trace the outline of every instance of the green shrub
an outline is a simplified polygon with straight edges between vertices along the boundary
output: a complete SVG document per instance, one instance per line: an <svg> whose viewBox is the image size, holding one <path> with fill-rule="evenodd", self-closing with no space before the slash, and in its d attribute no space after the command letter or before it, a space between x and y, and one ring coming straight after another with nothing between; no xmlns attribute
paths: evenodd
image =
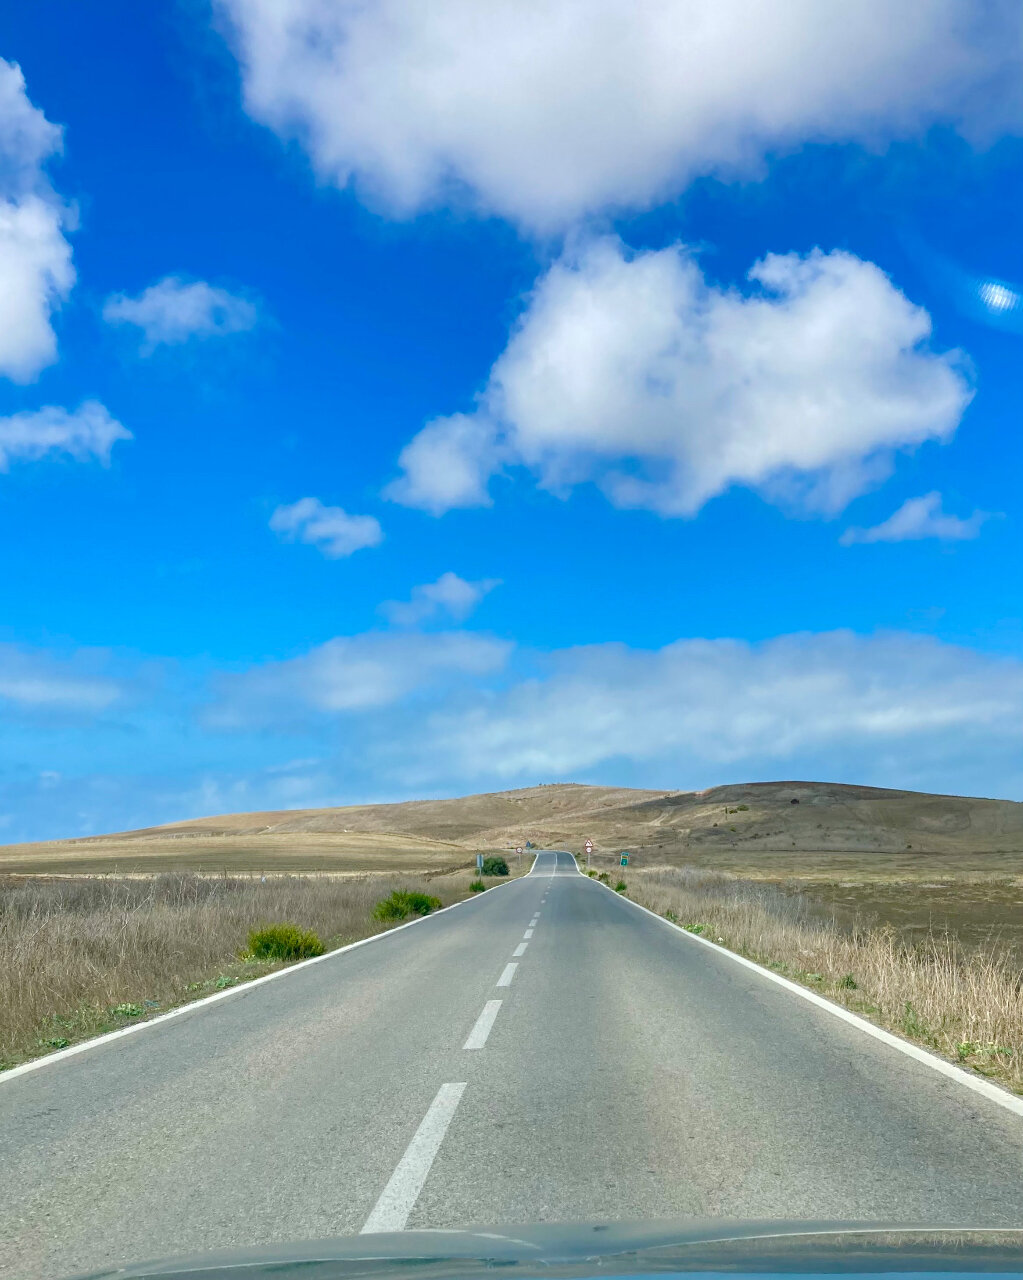
<svg viewBox="0 0 1023 1280"><path fill-rule="evenodd" d="M627 889L627 883L623 880L619 880L615 886L615 891L620 893L624 893Z"/></svg>
<svg viewBox="0 0 1023 1280"><path fill-rule="evenodd" d="M266 926L261 929L251 931L249 935L248 950L253 957L266 960L295 960L322 955L326 949L315 932L303 930L294 924L280 923Z"/></svg>
<svg viewBox="0 0 1023 1280"><path fill-rule="evenodd" d="M858 985L854 977L851 973L847 973L838 981L837 986L843 989L856 989Z"/></svg>
<svg viewBox="0 0 1023 1280"><path fill-rule="evenodd" d="M598 877L599 881L605 884L610 885L610 878L608 872L601 872Z"/></svg>
<svg viewBox="0 0 1023 1280"><path fill-rule="evenodd" d="M374 918L381 921L402 920L414 915L424 916L441 907L441 899L421 892L413 891L394 890L387 898L377 903L373 911Z"/></svg>
<svg viewBox="0 0 1023 1280"><path fill-rule="evenodd" d="M504 857L496 855L484 857L482 868L482 874L486 876L507 876L509 872L508 864Z"/></svg>
<svg viewBox="0 0 1023 1280"><path fill-rule="evenodd" d="M485 891L487 889L487 885L480 879L476 879L470 883L469 888L472 893L477 893Z"/></svg>
<svg viewBox="0 0 1023 1280"><path fill-rule="evenodd" d="M122 1003L113 1007L112 1012L113 1014L124 1017L137 1017L142 1015L145 1011L142 1005L135 1003Z"/></svg>

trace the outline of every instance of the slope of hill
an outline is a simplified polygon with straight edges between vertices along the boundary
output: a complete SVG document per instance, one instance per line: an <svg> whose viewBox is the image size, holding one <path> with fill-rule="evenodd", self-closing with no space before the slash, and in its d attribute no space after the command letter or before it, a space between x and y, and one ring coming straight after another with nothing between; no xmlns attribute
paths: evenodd
<svg viewBox="0 0 1023 1280"><path fill-rule="evenodd" d="M506 848L530 842L581 851L584 839L592 839L598 856L629 849L648 865L652 860L695 863L776 874L784 861L812 873L813 868L841 870L861 863L905 869L905 863L964 866L978 859L977 870L1018 872L1016 856L1023 853L1023 803L814 782L728 784L700 792L669 792L560 783L460 798L378 805L221 815L117 834L0 848L0 872L157 871L184 866L218 870L443 870L468 863L474 849Z"/></svg>

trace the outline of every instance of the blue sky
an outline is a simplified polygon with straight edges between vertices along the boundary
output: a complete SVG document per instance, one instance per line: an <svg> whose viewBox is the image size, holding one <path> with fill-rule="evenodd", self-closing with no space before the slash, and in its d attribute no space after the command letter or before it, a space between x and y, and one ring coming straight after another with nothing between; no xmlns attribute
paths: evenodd
<svg viewBox="0 0 1023 1280"><path fill-rule="evenodd" d="M0 36L0 575L0 840L85 834L212 812L453 794L564 779L690 789L733 780L804 777L1020 798L1023 787L1023 607L1020 545L1023 127L1023 24L1015 7L956 0L859 1L836 17L809 0L782 0L751 22L738 1L665 5L440 1L234 0L156 5L46 0L7 14Z"/></svg>

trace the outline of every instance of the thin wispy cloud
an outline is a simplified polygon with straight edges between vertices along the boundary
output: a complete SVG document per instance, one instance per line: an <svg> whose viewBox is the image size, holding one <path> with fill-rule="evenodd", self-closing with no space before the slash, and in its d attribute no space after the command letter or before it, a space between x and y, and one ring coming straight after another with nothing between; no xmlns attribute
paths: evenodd
<svg viewBox="0 0 1023 1280"><path fill-rule="evenodd" d="M449 571L441 575L435 582L416 586L412 589L409 601L389 601L380 606L382 613L394 624L400 626L415 626L442 616L459 622L466 618L487 594L501 583L496 579L487 579L470 582Z"/></svg>
<svg viewBox="0 0 1023 1280"><path fill-rule="evenodd" d="M102 651L79 650L66 655L59 655L12 644L0 644L0 704L23 715L65 713L88 716L106 712L125 696L125 683L106 670L111 664L108 656Z"/></svg>
<svg viewBox="0 0 1023 1280"><path fill-rule="evenodd" d="M990 514L979 510L964 518L943 512L941 492L934 491L923 496L907 500L886 520L875 526L867 528L851 527L842 534L840 542L844 545L879 543L892 543L930 539L946 541L964 541L976 538Z"/></svg>
<svg viewBox="0 0 1023 1280"><path fill-rule="evenodd" d="M380 523L375 517L367 515L351 515L341 508L328 506L315 497L305 497L292 504L278 506L272 514L269 523L270 528L285 540L301 542L317 547L325 557L332 559L344 558L358 550L379 545L384 537Z"/></svg>
<svg viewBox="0 0 1023 1280"><path fill-rule="evenodd" d="M255 327L259 317L255 304L246 298L201 280L189 282L175 276L168 276L133 297L122 293L109 297L103 307L103 318L108 324L133 327L141 333L143 353L152 354L159 346L177 346L194 339L203 340L245 332Z"/></svg>
<svg viewBox="0 0 1023 1280"><path fill-rule="evenodd" d="M0 472L7 472L13 463L37 461L49 455L63 456L78 461L95 460L105 465L109 463L112 449L117 442L132 439L131 433L98 402L87 401L71 412L56 405L0 418Z"/></svg>
<svg viewBox="0 0 1023 1280"><path fill-rule="evenodd" d="M466 682L502 669L513 647L507 642L487 636L460 632L446 632L427 635L372 633L334 638L296 658L253 666L246 671L222 676L217 682L217 696L205 714L205 724L222 730L278 726L296 728L314 718L356 714L396 706L409 696L465 686Z"/></svg>

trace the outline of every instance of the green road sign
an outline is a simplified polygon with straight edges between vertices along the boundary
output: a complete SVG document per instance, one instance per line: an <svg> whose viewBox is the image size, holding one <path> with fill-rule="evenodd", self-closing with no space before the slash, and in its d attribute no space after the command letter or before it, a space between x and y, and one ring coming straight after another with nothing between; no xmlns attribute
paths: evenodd
<svg viewBox="0 0 1023 1280"><path fill-rule="evenodd" d="M621 866L627 866L629 861L629 855L623 852L621 855Z"/></svg>

